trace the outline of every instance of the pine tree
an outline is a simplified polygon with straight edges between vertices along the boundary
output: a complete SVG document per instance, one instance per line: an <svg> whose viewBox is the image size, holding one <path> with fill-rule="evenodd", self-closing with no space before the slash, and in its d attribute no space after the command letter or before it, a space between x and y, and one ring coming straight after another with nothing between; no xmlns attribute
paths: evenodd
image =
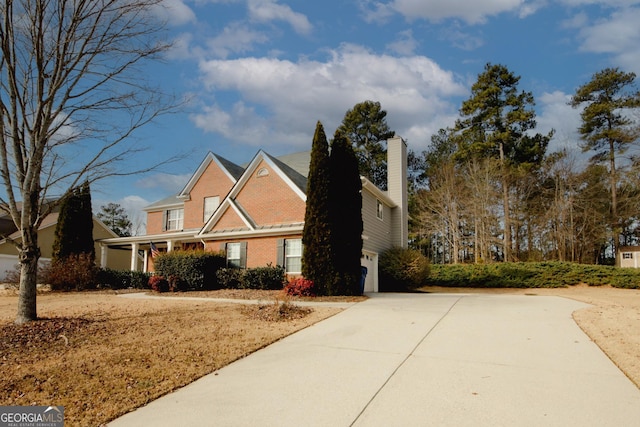
<svg viewBox="0 0 640 427"><path fill-rule="evenodd" d="M611 214L609 222L613 235L613 245L614 253L619 245L622 232L622 220L618 214L618 175L619 159L638 138L638 131L637 122L633 118L632 112L640 108L640 92L635 87L635 73L626 73L617 68L607 68L593 75L592 80L578 88L570 103L574 108L585 105L581 113L582 124L578 130L584 143L582 147L583 152L592 152L591 164L608 164L609 176L609 189L611 197Z"/></svg>
<svg viewBox="0 0 640 427"><path fill-rule="evenodd" d="M305 221L302 240L304 249L302 259L302 275L306 278L313 281L316 293L321 295L327 293L327 287L330 279L333 275L330 252L329 196L330 175L329 168L329 147L323 125L318 121L313 139L306 194L307 198L305 216Z"/></svg>
<svg viewBox="0 0 640 427"><path fill-rule="evenodd" d="M101 206L101 211L97 213L97 217L109 227L114 232L121 237L127 237L131 236L132 223L129 219L124 208L120 205L116 203L109 203L106 205Z"/></svg>
<svg viewBox="0 0 640 427"><path fill-rule="evenodd" d="M387 182L387 154L386 140L392 137L396 133L388 127L386 120L387 112L381 109L381 103L368 100L357 104L351 109L346 112L339 129L351 141L359 166L359 173L366 177L381 189L386 190Z"/></svg>
<svg viewBox="0 0 640 427"><path fill-rule="evenodd" d="M62 202L56 227L52 258L55 260L62 260L72 255L89 254L91 261L95 260L95 249L93 237L93 219L92 214L90 188L87 181L81 187L77 187L71 190L69 194Z"/></svg>
<svg viewBox="0 0 640 427"><path fill-rule="evenodd" d="M358 161L348 138L341 131L337 130L332 141L329 162L330 177L329 200L330 238L332 264L334 271L332 280L328 290L328 295L338 295L342 294L351 295L359 293L361 272L362 242L363 223L362 218L362 200L361 195L362 185L358 169Z"/></svg>

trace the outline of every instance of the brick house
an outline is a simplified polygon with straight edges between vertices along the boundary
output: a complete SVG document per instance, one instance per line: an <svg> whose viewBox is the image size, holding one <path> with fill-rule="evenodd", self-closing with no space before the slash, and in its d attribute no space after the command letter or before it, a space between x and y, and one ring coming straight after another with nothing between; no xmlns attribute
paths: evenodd
<svg viewBox="0 0 640 427"><path fill-rule="evenodd" d="M228 265L250 268L271 264L284 266L288 275L300 274L302 250L301 241L305 215L306 189L310 152L297 153L276 158L260 150L247 165L239 166L213 153L208 153L184 188L179 194L156 202L145 208L147 215L146 235L100 240L103 248L101 263L107 264L107 250L118 248L131 252L131 270L153 271L152 246L159 251L198 249L222 251L226 254ZM368 268L364 291L374 292L378 290L377 262L379 253L393 246L406 247L408 235L407 192L407 155L405 142L399 137L388 139L388 191L382 191L366 178L362 178L363 255L361 264Z"/></svg>

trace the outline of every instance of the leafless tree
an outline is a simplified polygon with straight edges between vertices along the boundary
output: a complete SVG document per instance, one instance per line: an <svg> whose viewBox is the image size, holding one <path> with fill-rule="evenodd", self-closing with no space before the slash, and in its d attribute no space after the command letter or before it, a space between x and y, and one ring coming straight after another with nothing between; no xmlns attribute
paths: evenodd
<svg viewBox="0 0 640 427"><path fill-rule="evenodd" d="M5 0L0 6L0 155L2 181L5 194L0 199L0 209L11 217L22 235L18 247L20 267L20 287L16 324L36 320L36 274L40 253L36 233L42 221L71 188L84 181L92 182L110 176L143 172L139 167L129 170L125 162L144 147L137 146L132 136L135 131L161 114L171 111L175 104L145 79L145 64L158 57L170 46L164 42L164 23L158 21L155 8L162 7L162 0Z"/></svg>

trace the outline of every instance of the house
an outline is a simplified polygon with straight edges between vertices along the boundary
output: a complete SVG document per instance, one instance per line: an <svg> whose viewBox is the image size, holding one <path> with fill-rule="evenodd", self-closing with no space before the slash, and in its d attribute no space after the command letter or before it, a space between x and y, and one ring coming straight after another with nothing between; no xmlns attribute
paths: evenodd
<svg viewBox="0 0 640 427"><path fill-rule="evenodd" d="M14 270L19 263L18 258L18 252L15 243L21 241L21 236L15 225L9 216L5 215L0 216L0 226L2 230L1 236L6 236L0 240L0 281L5 280L8 272ZM50 262L55 238L55 231L59 213L55 210L44 218L38 230L38 242L41 252L40 263ZM129 265L130 253L113 249L108 249L109 263L103 266L118 270L126 269ZM109 238L113 238L117 236L112 230L96 217L94 215L93 220L93 240ZM100 254L102 250L100 243L95 243L96 254Z"/></svg>
<svg viewBox="0 0 640 427"><path fill-rule="evenodd" d="M635 268L640 268L640 246L623 246L618 248L616 256L616 266L620 267Z"/></svg>
<svg viewBox="0 0 640 427"><path fill-rule="evenodd" d="M301 273L302 239L306 201L306 187L310 156L310 151L277 157L260 150L247 165L239 166L213 153L208 153L180 193L152 204L145 208L147 215L146 235L121 238L102 239L100 243L105 250L101 258L102 263L108 263L107 249L128 249L131 255L131 270L153 271L153 259L151 249L162 251L200 249L225 252L228 264L242 268L252 268L271 264L284 266L288 276ZM365 283L365 291L374 292L378 290L378 254L393 246L407 247L408 238L407 177L407 150L405 142L399 137L388 139L388 191L382 191L367 179L362 177L363 256L362 263L368 270ZM141 262L136 255L143 250L144 256Z"/></svg>

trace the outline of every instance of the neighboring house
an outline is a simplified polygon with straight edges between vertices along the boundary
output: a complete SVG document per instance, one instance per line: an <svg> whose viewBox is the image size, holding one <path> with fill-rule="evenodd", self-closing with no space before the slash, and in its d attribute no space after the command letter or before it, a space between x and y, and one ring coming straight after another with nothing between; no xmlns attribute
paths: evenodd
<svg viewBox="0 0 640 427"><path fill-rule="evenodd" d="M5 238L0 239L0 281L5 279L8 271L14 270L19 263L18 258L18 252L15 243L21 241L21 236L10 218L4 216L0 218L0 222L3 226L3 230ZM45 217L38 231L38 242L41 252L40 262L43 263L51 260L58 216L58 212L54 212ZM130 251L118 251L115 249L109 249L109 263L104 266L119 270L127 269L130 264ZM117 235L102 222L95 215L93 218L93 234L94 240L117 237ZM99 243L95 243L96 256L100 255L102 249Z"/></svg>
<svg viewBox="0 0 640 427"><path fill-rule="evenodd" d="M618 248L616 258L616 266L620 267L635 268L640 268L640 246L623 246Z"/></svg>
<svg viewBox="0 0 640 427"><path fill-rule="evenodd" d="M132 255L130 266L132 270L153 271L152 249L160 251L199 249L225 252L228 264L242 268L250 268L268 265L283 265L288 276L301 274L302 239L306 202L306 189L310 152L298 153L276 158L260 150L244 168L209 152L182 191L176 195L157 202L145 208L147 215L147 234L142 236L102 239L102 264L108 263L108 248L130 249ZM368 270L364 291L373 292L378 291L378 255L383 251L394 246L406 247L408 238L407 177L407 155L405 142L399 136L388 140L388 191L382 191L366 178L362 178L363 255L362 263ZM141 263L136 255L141 250L145 252Z"/></svg>

